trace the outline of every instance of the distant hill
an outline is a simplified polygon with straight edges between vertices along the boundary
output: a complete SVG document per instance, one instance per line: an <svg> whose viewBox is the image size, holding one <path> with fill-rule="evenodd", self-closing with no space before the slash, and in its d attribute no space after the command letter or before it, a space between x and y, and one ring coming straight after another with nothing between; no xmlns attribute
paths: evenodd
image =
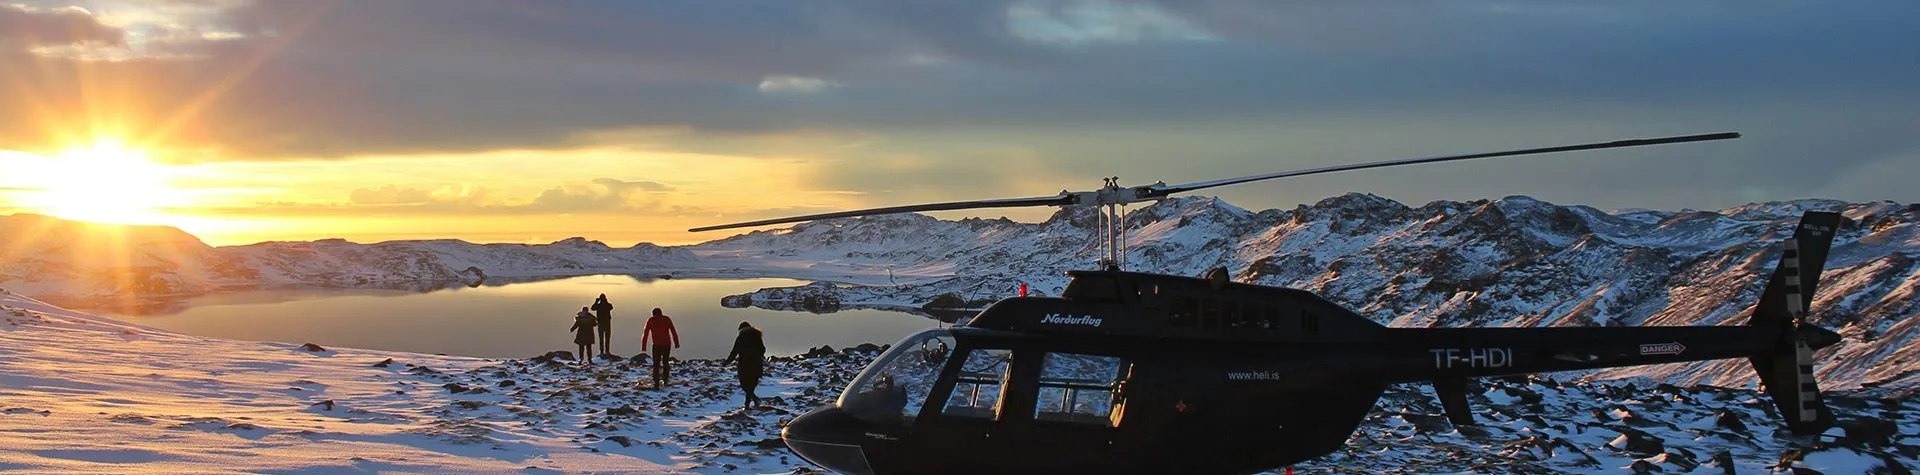
<svg viewBox="0 0 1920 475"><path fill-rule="evenodd" d="M1438 201L1414 207L1372 195L1350 194L1287 210L1249 211L1206 196L1170 199L1138 209L1127 217L1129 269L1188 275L1223 266L1239 281L1307 289L1389 325L1402 327L1712 325L1744 321L1795 222L1804 210L1838 210L1857 223L1838 235L1810 316L1811 321L1846 335L1847 341L1822 351L1821 379L1835 389L1920 389L1920 205L1809 200L1758 203L1717 211L1613 211L1557 205L1521 196L1466 202ZM747 233L689 246L614 248L578 237L541 245L477 244L454 240L400 241L366 244L329 240L210 248L172 228L89 225L21 214L0 219L0 287L39 297L92 298L196 294L226 288L284 285L420 289L590 274L670 275L683 277L778 276L819 281L812 285L770 289L726 298L726 304L819 310L842 306L973 307L1012 295L1021 282L1040 294L1057 294L1066 282L1063 271L1090 267L1099 251L1091 237L1099 220L1093 209L1063 209L1039 224L995 219L942 220L915 214L827 220ZM1600 377L1646 376L1673 382L1735 386L1749 384L1753 373L1740 360L1606 370Z"/></svg>

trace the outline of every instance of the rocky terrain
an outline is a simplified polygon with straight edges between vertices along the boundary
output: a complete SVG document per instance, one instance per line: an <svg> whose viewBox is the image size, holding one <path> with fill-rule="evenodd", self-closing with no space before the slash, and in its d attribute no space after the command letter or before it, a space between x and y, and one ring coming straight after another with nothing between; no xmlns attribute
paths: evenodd
<svg viewBox="0 0 1920 475"><path fill-rule="evenodd" d="M650 388L644 359L604 359L583 366L564 350L522 359L500 360L203 338L176 334L58 308L0 291L0 428L0 470L69 473L325 473L345 471L420 472L817 473L778 442L779 431L793 416L828 403L884 347L826 348L772 358L760 389L765 406L746 411L729 369L711 360L680 360L668 388ZM1920 455L1920 402L1833 394L1829 399L1840 425L1819 438L1800 439L1786 435L1771 407L1755 391L1698 386L1685 388L1645 381L1567 382L1535 377L1486 380L1471 396L1478 426L1449 425L1427 385L1391 388L1340 452L1293 467L1300 473L1911 473Z"/></svg>
<svg viewBox="0 0 1920 475"><path fill-rule="evenodd" d="M1371 195L1349 194L1290 210L1247 211L1211 198L1170 199L1129 214L1129 270L1197 276L1214 267L1225 267L1237 281L1307 289L1389 326L1444 327L1715 325L1743 323L1778 258L1780 244L1805 210L1839 211L1856 223L1838 235L1808 320L1847 336L1845 342L1820 352L1819 378L1830 387L1906 395L1920 384L1920 251L1920 205L1809 200L1756 204L1719 211L1606 211L1580 206L1560 206L1524 197L1472 202L1434 202L1414 208ZM948 277L893 284L831 282L764 290L728 299L728 304L815 310L841 305L881 305L912 308L974 308L1014 294L1022 282L1036 295L1056 294L1066 285L1065 270L1089 268L1098 251L1088 246L1091 210L1063 210L1047 222L1028 224L999 220L943 221L915 214L812 222L703 244L695 248L714 250L775 249L823 266L856 267L889 264L895 271L940 268ZM1599 378L1648 377L1677 384L1752 385L1753 374L1743 361L1612 369L1592 374Z"/></svg>

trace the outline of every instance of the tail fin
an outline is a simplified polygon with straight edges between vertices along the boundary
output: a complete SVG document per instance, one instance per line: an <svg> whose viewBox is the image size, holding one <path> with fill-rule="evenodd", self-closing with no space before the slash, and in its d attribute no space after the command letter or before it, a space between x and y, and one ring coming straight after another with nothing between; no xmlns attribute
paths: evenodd
<svg viewBox="0 0 1920 475"><path fill-rule="evenodd" d="M1816 435L1833 426L1833 416L1825 405L1813 373L1812 352L1838 342L1840 335L1804 322L1805 313L1812 301L1834 236L1846 221L1840 214L1828 212L1806 212L1791 239L1786 240L1781 260L1753 312L1748 326L1776 328L1781 331L1772 349L1749 358L1766 391L1784 418L1791 432L1803 436Z"/></svg>

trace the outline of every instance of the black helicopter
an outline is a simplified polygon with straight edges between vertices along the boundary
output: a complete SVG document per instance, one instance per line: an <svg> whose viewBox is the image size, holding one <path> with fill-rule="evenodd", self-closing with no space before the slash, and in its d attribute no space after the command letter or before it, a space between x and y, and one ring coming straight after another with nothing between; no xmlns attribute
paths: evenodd
<svg viewBox="0 0 1920 475"><path fill-rule="evenodd" d="M851 382L835 404L802 415L786 425L781 437L796 454L822 467L851 474L1012 473L1245 473L1276 469L1339 450L1390 384L1431 382L1451 423L1473 424L1467 397L1473 378L1733 358L1748 358L1793 435L1818 435L1834 423L1813 378L1811 353L1839 341L1840 335L1802 322L1834 235L1846 220L1833 212L1805 214L1745 326L1677 327L1389 328L1305 290L1231 282L1224 268L1194 277L1122 271L1120 204L1166 198L1169 194L1260 180L1417 163L1738 138L1735 132L1367 163L1168 186L1119 187L1111 177L1101 190L1044 197L926 204L800 216L692 229L699 231L900 212L1019 206L1106 206L1102 270L1068 271L1071 280L1058 297L1016 297L995 302L959 328L929 330L907 337L877 358Z"/></svg>

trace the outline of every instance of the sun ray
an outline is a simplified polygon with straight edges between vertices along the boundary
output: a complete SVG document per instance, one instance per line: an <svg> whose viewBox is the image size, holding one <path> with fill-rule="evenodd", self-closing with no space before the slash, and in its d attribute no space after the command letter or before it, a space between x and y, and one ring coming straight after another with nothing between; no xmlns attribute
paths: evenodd
<svg viewBox="0 0 1920 475"><path fill-rule="evenodd" d="M35 220L29 227L21 231L8 230L9 233L19 233L5 236L7 241L4 247L0 247L0 257L9 259L25 251L25 246L39 241L56 223L51 220Z"/></svg>
<svg viewBox="0 0 1920 475"><path fill-rule="evenodd" d="M271 43L261 48L238 67L185 103L176 111L140 138L141 143L155 143L164 141L170 137L181 127L197 119L204 110L211 106L235 86L249 77L269 60L301 36L329 12L338 5L338 1L317 2L318 4L310 13L294 22L292 26L275 37Z"/></svg>

